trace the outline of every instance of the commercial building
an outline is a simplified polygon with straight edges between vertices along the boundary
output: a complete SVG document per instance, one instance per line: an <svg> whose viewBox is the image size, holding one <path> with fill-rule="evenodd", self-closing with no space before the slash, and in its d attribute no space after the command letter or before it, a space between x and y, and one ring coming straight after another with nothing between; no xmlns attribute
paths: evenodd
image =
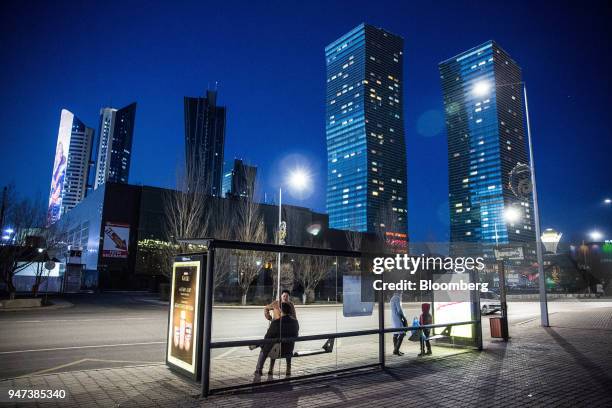
<svg viewBox="0 0 612 408"><path fill-rule="evenodd" d="M327 209L330 227L348 230L375 232L383 230L406 243L407 237L407 185L406 150L404 133L402 88L403 84L403 39L382 29L366 24L361 24L327 46L325 52L327 73L326 102L326 128L328 169L327 190Z"/></svg>
<svg viewBox="0 0 612 408"><path fill-rule="evenodd" d="M257 175L257 167L248 165L239 159L236 159L226 167L223 173L222 190L221 197L241 197L245 198L252 197L255 191L255 182Z"/></svg>
<svg viewBox="0 0 612 408"><path fill-rule="evenodd" d="M204 178L207 191L213 196L219 196L221 192L221 184L223 165L226 121L226 107L217 105L217 91L208 90L205 97L184 97L185 138L185 153L187 174L191 177ZM197 176L190 176L194 171Z"/></svg>
<svg viewBox="0 0 612 408"><path fill-rule="evenodd" d="M60 219L63 214L70 210L84 198L87 190L88 171L94 134L94 130L88 127L77 117L67 109L62 109L56 147L51 184L47 217L47 224L51 224Z"/></svg>
<svg viewBox="0 0 612 408"><path fill-rule="evenodd" d="M98 188L106 182L123 183L128 183L132 149L132 145L135 122L136 103L133 103L123 108L119 109L107 107L100 110L99 135L99 139L96 164L96 172L94 184L94 189Z"/></svg>
<svg viewBox="0 0 612 408"><path fill-rule="evenodd" d="M525 244L527 253L535 256L535 232L527 142L524 124L521 68L495 41L487 42L440 63L439 68L442 86L447 127L448 147L450 229L451 243L512 244Z"/></svg>
<svg viewBox="0 0 612 408"><path fill-rule="evenodd" d="M176 191L152 187L108 182L90 194L71 211L71 216L61 221L67 224L62 229L68 231L67 240L71 250L80 250L83 267L82 287L92 289L156 289L158 283L166 281L168 258L167 252L159 251L168 245L165 209L165 200L171 200ZM287 221L287 245L317 245L343 249L347 247L347 237L345 232L329 228L327 216L302 207L283 205L283 220ZM225 199L210 196L206 216L230 225L238 218L238 208L245 200L237 197ZM278 224L278 205L258 204L258 212L263 220L268 242L273 241ZM232 229L231 236L236 234Z"/></svg>

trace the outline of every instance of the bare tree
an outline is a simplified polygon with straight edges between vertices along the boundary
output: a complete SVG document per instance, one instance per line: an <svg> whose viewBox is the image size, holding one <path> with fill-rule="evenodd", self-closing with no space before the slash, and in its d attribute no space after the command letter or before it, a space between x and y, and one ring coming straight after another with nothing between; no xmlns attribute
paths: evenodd
<svg viewBox="0 0 612 408"><path fill-rule="evenodd" d="M234 223L233 222L233 218L231 214L228 200L220 200L217 207L216 206L215 216L211 224L211 237L215 239L228 240L232 239ZM223 284L227 279L230 273L230 257L231 253L229 249L218 249L215 254L215 265L213 294L215 293L217 288Z"/></svg>
<svg viewBox="0 0 612 408"><path fill-rule="evenodd" d="M267 236L259 205L250 198L239 200L237 209L235 234L237 241L262 243L266 241ZM248 290L259 273L264 261L264 254L260 252L244 250L239 250L235 252L237 263L239 285L242 293L241 304L246 305Z"/></svg>
<svg viewBox="0 0 612 408"><path fill-rule="evenodd" d="M291 259L281 259L281 263L280 284L281 291L285 289L290 291L293 287L295 278L295 270L298 266L295 258ZM277 300L278 296L276 292L278 287L278 264L276 258L277 254L270 254L274 256L273 261L271 261L272 266L271 270L272 274L272 290L273 294L272 298Z"/></svg>
<svg viewBox="0 0 612 408"><path fill-rule="evenodd" d="M362 240L362 233L356 230L346 230L345 235L348 246L351 251L359 251L361 250Z"/></svg>
<svg viewBox="0 0 612 408"><path fill-rule="evenodd" d="M299 262L296 268L295 275L296 280L300 283L304 290L302 298L303 304L310 302L314 302L315 298L315 290L319 284L326 276L332 264L332 258L325 256L306 255L304 256L300 256Z"/></svg>
<svg viewBox="0 0 612 408"><path fill-rule="evenodd" d="M36 297L42 284L48 279L50 271L46 269L46 262L56 258L61 258L66 253L68 246L67 239L67 230L69 223L69 214L65 214L62 220L51 225L41 229L34 239L39 243L35 253L34 260L36 263L34 282L31 289L34 297Z"/></svg>
<svg viewBox="0 0 612 408"><path fill-rule="evenodd" d="M5 232L8 228L10 231L0 246L0 279L6 286L10 299L14 299L16 292L14 278L17 273L29 267L38 260L38 242L31 237L39 235L45 223L46 214L44 204L40 197L34 200L27 198L19 199L14 187L10 185L5 204L4 220Z"/></svg>
<svg viewBox="0 0 612 408"><path fill-rule="evenodd" d="M177 190L165 193L164 200L165 232L168 245L159 245L157 249L160 257L168 260L163 269L163 273L167 276L171 276L171 260L176 253L188 251L188 245L179 243L177 239L186 238L201 238L206 236L209 229L210 212L209 210L211 199L206 179L200 176L201 172L188 168L182 173L177 170ZM199 161L191 161L194 166Z"/></svg>

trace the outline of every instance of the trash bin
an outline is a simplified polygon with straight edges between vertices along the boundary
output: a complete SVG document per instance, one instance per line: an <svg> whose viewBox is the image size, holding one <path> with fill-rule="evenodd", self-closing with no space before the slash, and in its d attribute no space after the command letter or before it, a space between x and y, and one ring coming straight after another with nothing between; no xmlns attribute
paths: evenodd
<svg viewBox="0 0 612 408"><path fill-rule="evenodd" d="M490 332L492 338L505 338L508 336L505 332L505 317L493 317L489 319L490 323Z"/></svg>

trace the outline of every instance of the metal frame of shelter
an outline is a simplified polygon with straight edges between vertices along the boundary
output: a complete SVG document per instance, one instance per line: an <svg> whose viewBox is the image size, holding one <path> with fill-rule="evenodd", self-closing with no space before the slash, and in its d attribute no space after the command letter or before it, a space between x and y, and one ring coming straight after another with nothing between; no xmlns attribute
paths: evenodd
<svg viewBox="0 0 612 408"><path fill-rule="evenodd" d="M326 376L344 372L376 367L383 369L386 367L385 358L385 334L397 332L397 328L385 328L385 309L383 293L377 293L378 315L378 329L372 329L319 334L283 339L283 341L299 342L317 340L324 340L373 335L378 335L378 363L364 365L321 372L295 376L258 383L251 383L213 389L210 388L211 350L225 348L278 343L278 339L258 339L227 341L212 341L211 334L212 330L215 253L216 249L227 249L251 251L285 253L319 256L327 256L353 258L361 258L373 255L362 252L259 243L251 243L243 242L202 238L204 239L183 239L179 242L200 246L205 250L177 256L191 257L201 255L205 255L201 285L203 305L195 305L203 310L198 317L202 338L198 340L198 348L201 364L198 368L198 373L191 378L201 378L201 392L204 397L219 392L262 385L291 381L320 376ZM475 348L482 351L482 330L479 312L474 320L422 326L419 328L447 328L469 324L475 326ZM407 327L406 330L416 329L416 327Z"/></svg>

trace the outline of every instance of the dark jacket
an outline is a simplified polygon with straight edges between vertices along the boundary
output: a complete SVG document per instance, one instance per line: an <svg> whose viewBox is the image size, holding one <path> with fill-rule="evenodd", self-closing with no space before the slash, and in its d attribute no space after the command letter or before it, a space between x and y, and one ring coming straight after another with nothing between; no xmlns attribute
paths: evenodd
<svg viewBox="0 0 612 408"><path fill-rule="evenodd" d="M291 316L288 315L272 321L266 334L264 339L277 339L281 340L287 338L293 338L298 336L299 330L299 324L297 320ZM282 342L281 343L281 356L290 356L293 354L294 346L294 342ZM264 344L263 351L267 353L273 348L273 344Z"/></svg>

